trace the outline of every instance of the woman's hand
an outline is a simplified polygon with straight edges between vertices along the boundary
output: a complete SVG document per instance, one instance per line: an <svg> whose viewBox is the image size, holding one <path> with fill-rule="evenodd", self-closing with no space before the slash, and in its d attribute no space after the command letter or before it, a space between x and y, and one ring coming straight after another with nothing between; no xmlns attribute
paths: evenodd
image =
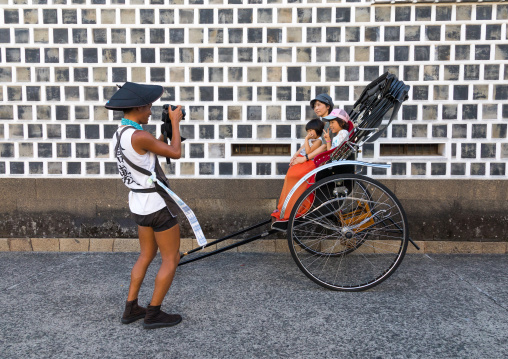
<svg viewBox="0 0 508 359"><path fill-rule="evenodd" d="M293 163L289 165L291 166L295 165L306 162L306 158L304 157L298 157L294 159L295 160L291 162Z"/></svg>

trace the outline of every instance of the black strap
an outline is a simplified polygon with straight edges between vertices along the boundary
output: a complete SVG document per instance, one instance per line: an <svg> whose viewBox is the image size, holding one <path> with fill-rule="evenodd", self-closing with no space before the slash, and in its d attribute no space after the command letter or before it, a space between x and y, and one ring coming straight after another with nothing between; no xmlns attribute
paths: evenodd
<svg viewBox="0 0 508 359"><path fill-rule="evenodd" d="M153 174L151 172L132 163L124 154L120 145L120 141L121 137L126 130L130 128L135 128L132 126L125 126L127 127L123 128L120 134L116 133L117 139L117 143L115 147L115 154L117 154L119 150L121 152L120 153L125 162L135 170L139 172L148 176L150 176ZM150 188L134 189L130 188L131 191L137 193L152 193L157 192L157 190L154 186ZM157 157L156 160L157 162Z"/></svg>
<svg viewBox="0 0 508 359"><path fill-rule="evenodd" d="M126 130L130 128L136 129L132 126L127 126L125 127L124 127L120 133L121 134L116 133L117 139L117 143L115 147L115 154L117 154L119 150L121 152L120 153L125 162L135 170L139 172L148 176L151 176L152 174L151 172L132 163L124 154L120 145L120 141L121 137Z"/></svg>
<svg viewBox="0 0 508 359"><path fill-rule="evenodd" d="M129 189L133 192L138 193L152 193L157 192L157 189L154 187L150 188L136 189Z"/></svg>
<svg viewBox="0 0 508 359"><path fill-rule="evenodd" d="M133 192L140 193L151 193L156 192L162 197L165 202L172 217L177 217L173 214L178 210L178 206L168 193L163 189L159 183L163 183L166 187L170 188L169 184L163 170L160 165L157 155L155 155L155 165L154 169L157 180L158 181L154 183L154 187L149 188L135 189L129 189ZM119 134L117 131L117 143L115 147L115 155L117 155L119 150L121 155L125 162L135 170L139 172L148 176L152 176L151 172L132 163L123 153L120 143L121 137L127 128L135 128L131 126L126 126Z"/></svg>
<svg viewBox="0 0 508 359"><path fill-rule="evenodd" d="M130 166L135 170L139 172L148 176L152 176L152 172L138 166L131 162L124 154L120 145L120 141L121 137L125 131L129 128L135 128L132 126L126 126L118 135L117 131L117 143L115 147L115 155L119 150L122 157L125 161ZM168 188L169 185L156 155L155 158L155 166L154 170L156 175L157 180L163 182ZM157 187L157 184L154 185Z"/></svg>

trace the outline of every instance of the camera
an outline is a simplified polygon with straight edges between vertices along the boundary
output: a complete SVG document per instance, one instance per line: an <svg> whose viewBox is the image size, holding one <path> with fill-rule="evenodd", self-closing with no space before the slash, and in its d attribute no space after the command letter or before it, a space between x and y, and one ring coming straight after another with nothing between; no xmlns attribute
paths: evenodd
<svg viewBox="0 0 508 359"><path fill-rule="evenodd" d="M169 112L168 110L170 106L172 111L174 111L177 107L177 106L166 104L164 106L163 104L162 121L166 123L171 123L170 119L169 118ZM182 107L181 111L183 116L184 119L186 115L186 114L185 110Z"/></svg>
<svg viewBox="0 0 508 359"><path fill-rule="evenodd" d="M164 103L161 117L161 121L164 123L161 126L161 132L164 136L166 144L167 142L168 144L168 140L171 140L172 136L172 127L171 120L169 117L169 109L170 107L173 112L177 107L177 106L166 104L165 105ZM182 114L182 119L185 118L186 114L185 110L182 108L181 110ZM169 164L170 163L170 159L168 157L165 161ZM180 136L182 143L186 138Z"/></svg>
<svg viewBox="0 0 508 359"><path fill-rule="evenodd" d="M161 126L161 133L164 134L167 144L167 139L171 139L172 137L172 129L171 120L169 117L169 112L168 110L171 106L171 110L173 111L178 107L173 105L165 104L164 106L163 104L163 109L161 117L161 121L164 123ZM185 110L181 108L182 115L182 119L185 118L186 114ZM185 141L185 138L181 137L181 141Z"/></svg>

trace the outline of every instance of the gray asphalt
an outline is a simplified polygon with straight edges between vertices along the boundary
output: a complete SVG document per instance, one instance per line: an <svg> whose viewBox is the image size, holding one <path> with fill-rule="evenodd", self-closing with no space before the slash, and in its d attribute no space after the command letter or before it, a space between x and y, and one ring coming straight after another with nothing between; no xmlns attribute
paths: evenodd
<svg viewBox="0 0 508 359"><path fill-rule="evenodd" d="M130 269L137 257L132 253L0 253L0 358L379 358L508 358L508 255L408 255L392 277L368 291L352 293L330 291L315 284L301 273L289 254L237 253L224 253L179 268L173 285L162 309L182 314L183 322L175 327L144 331L141 321L122 326L120 319L128 287ZM150 267L140 294L140 303L148 303L159 258Z"/></svg>

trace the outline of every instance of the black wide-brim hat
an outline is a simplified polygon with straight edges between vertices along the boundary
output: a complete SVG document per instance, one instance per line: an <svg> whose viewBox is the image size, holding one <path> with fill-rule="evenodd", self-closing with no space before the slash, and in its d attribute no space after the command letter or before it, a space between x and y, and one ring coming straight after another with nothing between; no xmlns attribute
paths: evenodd
<svg viewBox="0 0 508 359"><path fill-rule="evenodd" d="M146 106L158 100L163 95L163 87L158 85L147 85L130 82L126 82L123 86L118 86L119 90L114 94L106 104L105 107L110 110L121 110L130 108Z"/></svg>

